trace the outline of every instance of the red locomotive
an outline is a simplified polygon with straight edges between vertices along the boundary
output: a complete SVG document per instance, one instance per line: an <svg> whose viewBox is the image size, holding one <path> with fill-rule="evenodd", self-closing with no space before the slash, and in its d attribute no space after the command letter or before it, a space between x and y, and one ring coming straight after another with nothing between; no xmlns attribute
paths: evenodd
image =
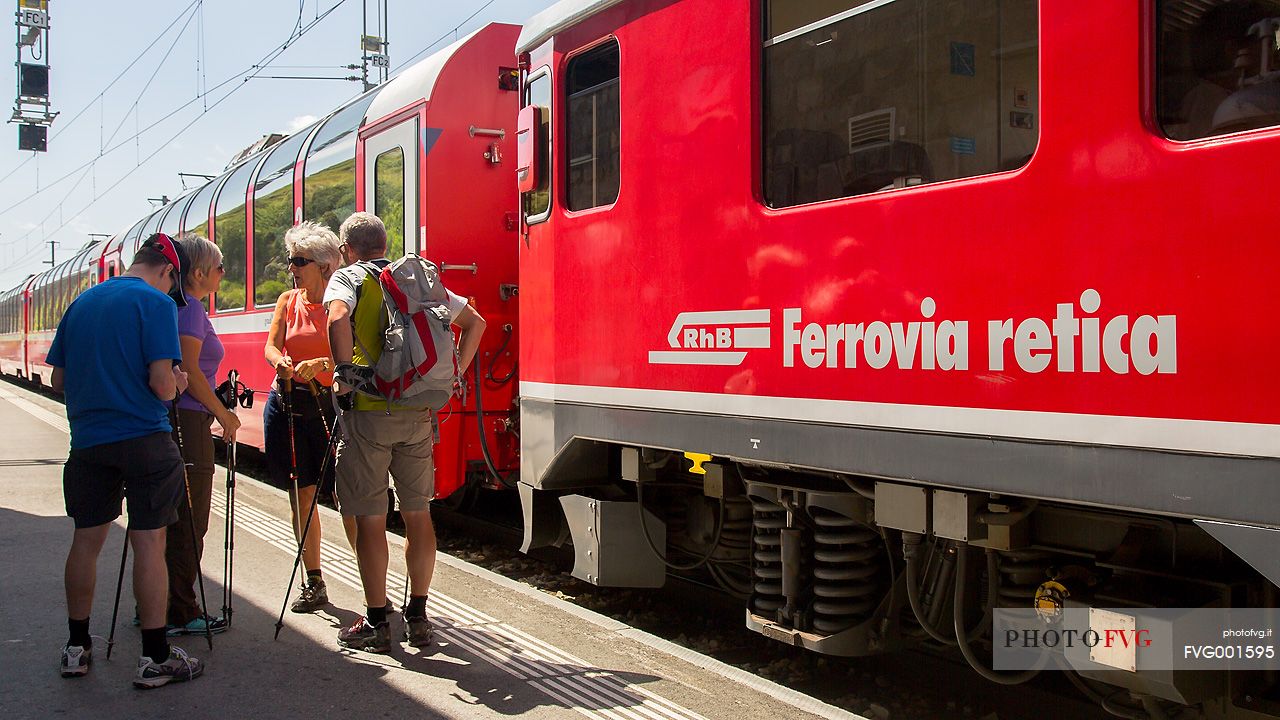
<svg viewBox="0 0 1280 720"><path fill-rule="evenodd" d="M880 653L922 630L952 643L952 609L963 601L975 623L982 608L1274 606L1280 517L1280 402L1268 359L1280 354L1280 340L1266 329L1280 310L1274 287L1280 251L1268 232L1266 178L1280 157L1280 3L1259 1L811 0L579 0L560 3L527 22L518 46L524 75L519 167L522 195L521 485L526 549L572 537L579 577L605 585L654 586L670 568L700 568L745 600L748 626L784 643L845 655ZM1277 711L1260 700L1261 673L1130 672L1123 661L1086 658L1073 668L1086 678L1126 688L1154 712L1161 701L1200 706L1211 715ZM908 601L918 618L899 623Z"/></svg>

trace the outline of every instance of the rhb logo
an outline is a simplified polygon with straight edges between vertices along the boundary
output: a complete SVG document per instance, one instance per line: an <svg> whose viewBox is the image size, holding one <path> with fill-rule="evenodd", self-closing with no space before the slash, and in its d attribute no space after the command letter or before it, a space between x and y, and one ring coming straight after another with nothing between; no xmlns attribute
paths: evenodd
<svg viewBox="0 0 1280 720"><path fill-rule="evenodd" d="M671 350L649 352L649 363L654 364L736 366L742 364L749 349L768 349L770 345L770 310L762 310L686 312L678 314L666 337Z"/></svg>

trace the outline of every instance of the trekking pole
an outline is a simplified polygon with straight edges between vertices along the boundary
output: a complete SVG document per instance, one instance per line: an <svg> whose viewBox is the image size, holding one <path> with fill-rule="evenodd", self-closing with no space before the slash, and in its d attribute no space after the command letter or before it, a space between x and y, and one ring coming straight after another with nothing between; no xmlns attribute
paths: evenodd
<svg viewBox="0 0 1280 720"><path fill-rule="evenodd" d="M313 496L307 518L302 531L302 535L298 542L298 546L289 581L275 628L273 640L278 640L279 634L283 626L283 619L296 575L301 562L305 543L313 517L316 513L316 508L319 492L319 487ZM331 434L319 470L319 477L323 477L335 449L337 434Z"/></svg>
<svg viewBox="0 0 1280 720"><path fill-rule="evenodd" d="M125 570L128 553L129 538L127 529L126 529L118 578L111 622L111 628L109 633L106 657L110 659L113 646L123 577Z"/></svg>
<svg viewBox="0 0 1280 720"><path fill-rule="evenodd" d="M233 591L235 510L236 468L237 445L234 440L227 444L227 471L224 546L223 604L222 612L229 629L231 625L233 613L232 604Z"/></svg>
<svg viewBox="0 0 1280 720"><path fill-rule="evenodd" d="M295 423L292 405L292 381L286 378L281 380L282 391L282 399L287 419L287 428L289 441L290 459L290 479L292 484L293 492L291 499L291 504L293 512L293 529L296 538L301 526L300 508L298 500L299 488L298 467L296 453Z"/></svg>
<svg viewBox="0 0 1280 720"><path fill-rule="evenodd" d="M320 418L325 431L326 439L326 443L330 440L333 432L325 418L324 408L321 400L319 388L314 379L308 382L309 388L316 403Z"/></svg>
<svg viewBox="0 0 1280 720"><path fill-rule="evenodd" d="M185 495L188 504L189 526L200 594L202 612L206 638L210 652L213 648L212 633L210 625L202 571L199 554L197 550L198 540L195 529L194 516L194 506L192 500L186 463L183 454L183 444L181 427L178 420L176 397L171 403L171 415L182 466Z"/></svg>

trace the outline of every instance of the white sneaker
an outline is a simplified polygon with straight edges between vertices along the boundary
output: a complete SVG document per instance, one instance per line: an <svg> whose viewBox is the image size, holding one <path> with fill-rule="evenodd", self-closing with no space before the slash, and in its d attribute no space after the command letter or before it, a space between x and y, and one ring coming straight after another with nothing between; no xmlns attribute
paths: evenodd
<svg viewBox="0 0 1280 720"><path fill-rule="evenodd" d="M91 648L69 645L63 647L60 668L61 676L65 678L84 676L89 670L92 652Z"/></svg>
<svg viewBox="0 0 1280 720"><path fill-rule="evenodd" d="M135 677L133 682L134 686L143 689L156 688L172 682L180 682L194 679L203 673L204 665L199 659L189 656L182 648L170 645L170 656L162 663L156 663L146 656L140 657Z"/></svg>

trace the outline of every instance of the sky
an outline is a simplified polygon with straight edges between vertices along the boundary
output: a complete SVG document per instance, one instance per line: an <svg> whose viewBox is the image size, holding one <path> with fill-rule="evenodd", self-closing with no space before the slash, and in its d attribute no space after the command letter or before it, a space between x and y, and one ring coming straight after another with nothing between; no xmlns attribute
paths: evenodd
<svg viewBox="0 0 1280 720"><path fill-rule="evenodd" d="M16 123L0 128L0 291L13 287L30 274L47 270L52 239L58 262L68 259L97 233L112 234L126 229L157 206L147 198L175 198L185 191L179 172L219 175L236 153L268 133L297 131L360 93L359 81L275 79L264 76L346 76L359 73L341 67L359 62L362 15L367 9L369 33L374 35L382 0L184 0L124 5L93 0L49 0L49 61L51 109L60 113L49 130L48 153L19 152ZM491 21L519 24L552 4L554 0L387 0L388 42L393 77L417 54L433 44L436 50ZM15 65L0 69L0 86L16 97ZM299 24L306 31L278 55L272 52L298 33ZM274 58L247 82L252 67L270 56ZM188 188L204 181L188 177Z"/></svg>

